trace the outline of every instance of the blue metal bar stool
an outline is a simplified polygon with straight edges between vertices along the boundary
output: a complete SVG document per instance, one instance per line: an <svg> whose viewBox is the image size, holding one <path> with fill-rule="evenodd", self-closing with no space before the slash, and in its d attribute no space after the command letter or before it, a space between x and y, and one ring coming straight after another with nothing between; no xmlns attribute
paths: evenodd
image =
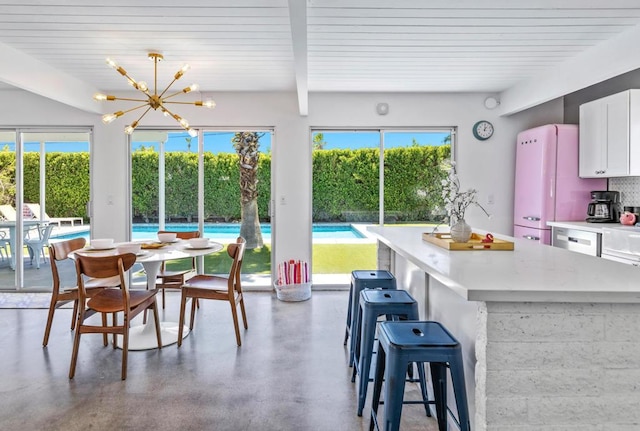
<svg viewBox="0 0 640 431"><path fill-rule="evenodd" d="M358 407L357 413L360 417L365 404L375 341L376 325L380 316L385 315L388 321L392 319L419 320L418 303L406 290L363 290L360 294L358 317L354 323L354 338L356 342L355 358L352 381L355 381L355 376L359 373ZM422 396L422 401L409 401L405 403L418 403L425 404L426 414L430 415L428 404L426 382L423 364L418 363L418 373ZM406 364L405 373L410 365L412 370L412 365ZM417 381L410 377L409 381L413 382Z"/></svg>
<svg viewBox="0 0 640 431"><path fill-rule="evenodd" d="M367 289L396 289L396 279L389 271L383 270L356 270L352 272L347 315L344 342L345 346L350 335L351 337L348 354L349 358L349 366L353 366L354 358L355 342L352 329L354 326L354 320L357 315L359 295L362 290Z"/></svg>
<svg viewBox="0 0 640 431"><path fill-rule="evenodd" d="M458 421L451 415L461 431L470 431L470 426L461 349L460 344L440 323L431 321L414 322L408 321L393 322L381 322L379 326L378 356L376 365L371 415L370 431L375 427L379 429L377 414L384 377L385 390L384 405L385 431L399 430L405 384L404 377L408 363L417 361L430 362L431 372L439 430L447 431L447 421L450 411L447 406L447 365L450 371L458 415Z"/></svg>

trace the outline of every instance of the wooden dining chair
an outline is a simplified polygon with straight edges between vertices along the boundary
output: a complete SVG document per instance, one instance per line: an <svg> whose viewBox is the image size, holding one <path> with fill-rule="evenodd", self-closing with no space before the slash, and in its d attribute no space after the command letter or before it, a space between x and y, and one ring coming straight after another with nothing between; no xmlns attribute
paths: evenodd
<svg viewBox="0 0 640 431"><path fill-rule="evenodd" d="M165 289L180 289L186 280L186 276L192 273L195 273L196 268L195 263L196 262L195 258L191 258L191 268L180 270L168 270L166 267L166 261L162 262L160 269L156 278L156 288L161 289L162 291L162 308L165 309ZM175 233L177 238L184 240L200 237L200 231L186 231L182 232L176 231L163 231L158 231L158 234L163 233Z"/></svg>
<svg viewBox="0 0 640 431"><path fill-rule="evenodd" d="M116 349L116 335L122 335L122 367L121 376L122 380L126 380L129 333L131 321L135 316L147 309L153 310L158 348L162 348L160 326L156 299L157 289L149 290L129 290L126 278L126 272L132 267L136 260L136 255L132 253L127 253L118 255L102 256L91 256L78 254L75 258L78 278L78 289L80 305L86 302L87 306L79 308L75 337L69 375L70 380L74 377L79 348L80 338L83 333L101 333L104 337L104 346L108 345L106 335L113 334L113 348ZM104 289L87 300L87 290L84 281L85 277L94 278L105 278L114 276L118 276L120 280L120 289ZM86 319L94 313L102 313L102 326L85 323ZM118 325L117 313L123 313L123 323ZM112 315L112 324L108 326L106 317L107 313Z"/></svg>
<svg viewBox="0 0 640 431"><path fill-rule="evenodd" d="M59 272L58 264L69 259L70 253L82 249L86 243L86 239L81 237L63 241L56 242L49 245L49 254L51 263L52 279L52 293L43 341L43 346L47 346L50 334L52 323L56 309L72 301L74 305L71 322L71 330L74 330L78 312L79 298L77 285L72 287L62 287ZM85 285L87 296L91 297L101 290L108 287L119 287L120 280L118 276L105 279L89 279L85 280Z"/></svg>
<svg viewBox="0 0 640 431"><path fill-rule="evenodd" d="M241 285L241 270L245 248L245 238L239 237L236 242L228 245L227 250L232 262L228 277L208 274L197 275L189 279L182 287L182 293L179 323L178 348L182 343L182 337L185 315L186 302L188 298L192 298L190 324L189 328L193 330L197 299L208 299L229 301L234 323L237 345L241 347L241 339L237 311L237 306L240 306L245 330L248 328Z"/></svg>

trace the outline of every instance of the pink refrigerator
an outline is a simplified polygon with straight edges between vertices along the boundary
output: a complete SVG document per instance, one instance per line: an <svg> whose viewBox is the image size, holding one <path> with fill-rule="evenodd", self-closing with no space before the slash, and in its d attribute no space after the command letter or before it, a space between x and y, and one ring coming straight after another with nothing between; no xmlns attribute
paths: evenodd
<svg viewBox="0 0 640 431"><path fill-rule="evenodd" d="M514 212L514 237L528 239L550 245L551 233L547 221L585 221L587 206L590 201L590 190L607 190L607 179L583 179L578 177L578 125L551 124L520 132L517 137Z"/></svg>

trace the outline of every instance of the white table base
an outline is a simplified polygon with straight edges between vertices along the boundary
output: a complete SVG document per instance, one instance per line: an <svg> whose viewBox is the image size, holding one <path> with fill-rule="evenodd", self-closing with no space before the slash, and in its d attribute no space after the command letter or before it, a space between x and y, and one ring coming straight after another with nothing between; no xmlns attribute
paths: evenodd
<svg viewBox="0 0 640 431"><path fill-rule="evenodd" d="M131 327L129 331L129 351L156 349L158 348L154 320L151 312L147 317L147 324ZM178 332L179 326L178 322L160 322L162 342L162 347L177 343L178 339ZM117 334L116 341L116 346L122 349L122 336ZM183 328L183 339L190 333L189 327L185 325Z"/></svg>

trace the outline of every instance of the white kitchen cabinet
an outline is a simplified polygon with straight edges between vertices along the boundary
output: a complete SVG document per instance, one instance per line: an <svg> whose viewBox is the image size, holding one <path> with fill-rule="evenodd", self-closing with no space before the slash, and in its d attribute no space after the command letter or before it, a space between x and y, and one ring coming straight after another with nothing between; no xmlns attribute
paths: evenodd
<svg viewBox="0 0 640 431"><path fill-rule="evenodd" d="M579 175L586 178L603 177L622 177L632 175L640 175L640 129L640 90L629 90L586 103L580 106L580 136L579 159Z"/></svg>

